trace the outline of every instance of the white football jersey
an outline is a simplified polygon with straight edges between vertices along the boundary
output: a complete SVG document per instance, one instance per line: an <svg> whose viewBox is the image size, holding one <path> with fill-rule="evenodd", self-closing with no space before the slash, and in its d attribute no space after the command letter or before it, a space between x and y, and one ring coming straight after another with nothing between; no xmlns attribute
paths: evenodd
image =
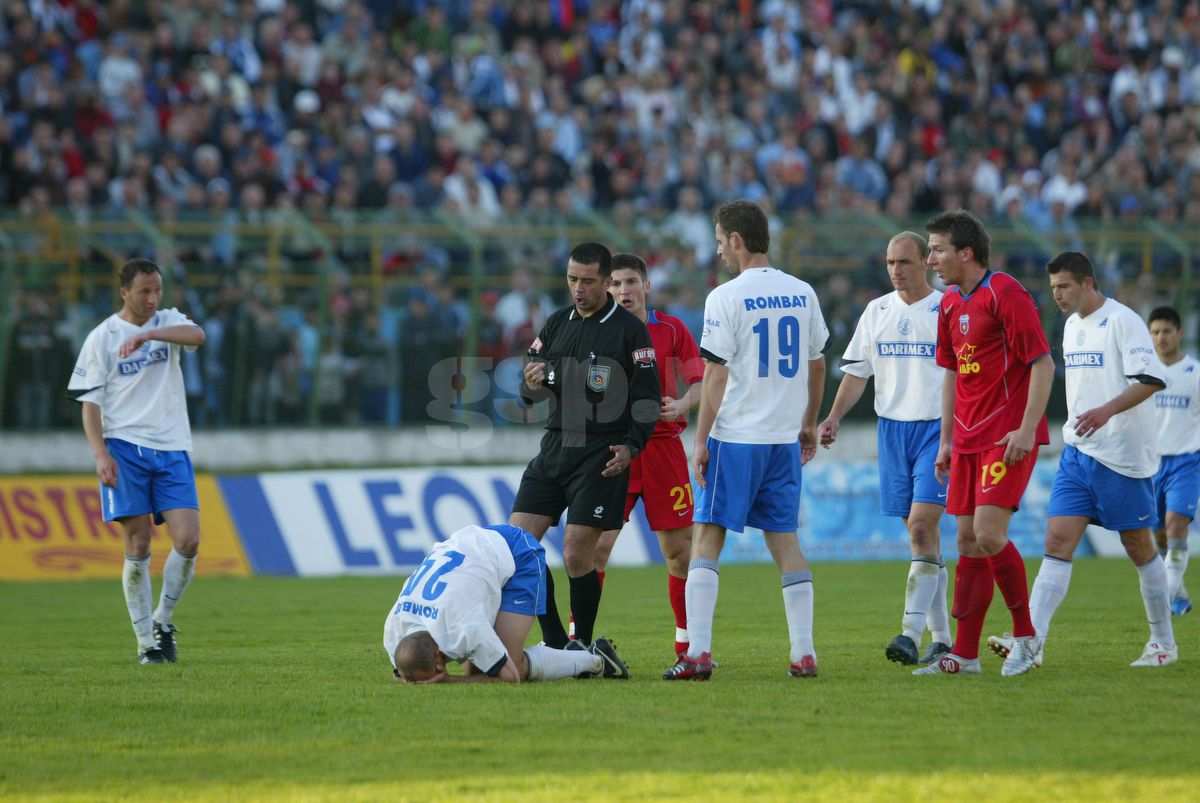
<svg viewBox="0 0 1200 803"><path fill-rule="evenodd" d="M1068 419L1064 427L1064 441L1116 472L1137 479L1156 474L1159 462L1155 402L1151 399L1111 418L1105 425L1086 438L1075 434L1076 418L1079 414L1103 405L1123 392L1142 375L1163 381L1164 375L1145 322L1128 307L1109 297L1100 308L1085 318L1073 313L1065 324L1063 339Z"/></svg>
<svg viewBox="0 0 1200 803"><path fill-rule="evenodd" d="M710 436L725 442L756 444L790 443L798 439L807 402L808 362L821 356L830 338L814 289L806 282L772 268L750 268L712 291L706 300L704 327L700 346L703 352L725 362L729 369L728 383Z"/></svg>
<svg viewBox="0 0 1200 803"><path fill-rule="evenodd" d="M1200 451L1200 361L1186 355L1172 365L1163 365L1167 386L1152 397L1158 416L1158 440L1159 450L1162 455L1181 455Z"/></svg>
<svg viewBox="0 0 1200 803"><path fill-rule="evenodd" d="M160 309L144 326L139 327L114 314L93 329L84 342L69 381L68 390L72 398L97 404L101 408L104 436L159 450L191 451L192 443L180 357L182 345L150 340L137 352L124 359L117 359L119 346L142 330L195 323L176 309Z"/></svg>
<svg viewBox="0 0 1200 803"><path fill-rule="evenodd" d="M501 590L517 570L512 553L505 540L495 532L479 526L468 526L457 531L434 547L427 558L409 578L385 621L384 646L394 667L394 650L403 638L413 632L428 631L446 657L456 661L470 661L482 671L490 671L508 652L493 628L501 600Z"/></svg>
<svg viewBox="0 0 1200 803"><path fill-rule="evenodd" d="M875 376L875 411L878 416L899 421L924 421L941 419L941 392L946 370L936 364L936 346L938 315L942 292L935 291L910 305L904 302L897 291L870 302L861 316L853 336L844 353L842 372L865 379Z"/></svg>

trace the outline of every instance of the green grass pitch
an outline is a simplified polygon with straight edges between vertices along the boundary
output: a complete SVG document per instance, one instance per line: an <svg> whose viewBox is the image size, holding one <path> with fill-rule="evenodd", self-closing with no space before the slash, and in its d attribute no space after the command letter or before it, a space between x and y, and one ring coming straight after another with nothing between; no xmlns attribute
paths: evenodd
<svg viewBox="0 0 1200 803"><path fill-rule="evenodd" d="M612 637L631 667L631 681L570 680L543 684L409 687L393 683L381 644L382 622L401 585L399 578L277 579L197 579L179 607L181 661L160 667L138 667L118 581L0 585L0 797L7 800L230 799L281 800L862 800L1195 800L1200 791L1196 730L1200 722L1200 653L1194 648L1200 613L1174 620L1183 660L1165 669L1130 669L1147 636L1135 571L1126 560L1080 560L1040 670L1014 679L1000 678L998 659L984 654L984 676L916 678L883 658L883 647L898 629L906 567L898 563L816 565L816 634L821 676L807 681L787 677L787 639L777 572L772 566L729 565L723 568L713 651L720 664L710 683L664 683L659 676L671 663L672 627L663 568L615 569L608 576L598 633ZM1008 615L997 591L985 635L1008 629Z"/></svg>

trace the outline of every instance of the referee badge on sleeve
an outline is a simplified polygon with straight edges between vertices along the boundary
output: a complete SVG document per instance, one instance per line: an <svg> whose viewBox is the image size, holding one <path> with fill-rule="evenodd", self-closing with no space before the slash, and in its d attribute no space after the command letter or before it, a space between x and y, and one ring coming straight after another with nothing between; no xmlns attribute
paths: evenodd
<svg viewBox="0 0 1200 803"><path fill-rule="evenodd" d="M645 366L652 365L655 361L655 350L652 348L638 348L632 354L633 361L636 365Z"/></svg>
<svg viewBox="0 0 1200 803"><path fill-rule="evenodd" d="M612 367L607 365L592 364L589 368L587 382L587 387L591 390L598 392L602 392L606 390L609 383Z"/></svg>

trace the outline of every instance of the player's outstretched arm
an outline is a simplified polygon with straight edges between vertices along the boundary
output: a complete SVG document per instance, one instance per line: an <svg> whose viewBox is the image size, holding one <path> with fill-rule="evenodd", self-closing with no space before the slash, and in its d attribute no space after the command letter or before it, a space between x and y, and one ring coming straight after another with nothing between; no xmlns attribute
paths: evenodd
<svg viewBox="0 0 1200 803"><path fill-rule="evenodd" d="M818 425L818 440L821 446L828 449L836 440L840 426L840 421L851 408L859 401L865 390L867 383L866 379L848 373L844 373L828 416Z"/></svg>
<svg viewBox="0 0 1200 803"><path fill-rule="evenodd" d="M122 343L118 350L118 357L123 359L131 355L147 342L154 340L186 346L199 347L205 342L205 332L201 327L194 324L181 324L142 331Z"/></svg>

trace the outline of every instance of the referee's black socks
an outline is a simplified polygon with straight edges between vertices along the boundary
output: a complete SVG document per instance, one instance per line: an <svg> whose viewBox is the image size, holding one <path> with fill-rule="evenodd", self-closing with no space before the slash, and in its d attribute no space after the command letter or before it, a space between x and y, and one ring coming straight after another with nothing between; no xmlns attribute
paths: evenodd
<svg viewBox="0 0 1200 803"><path fill-rule="evenodd" d="M546 646L556 649L561 649L565 647L568 641L568 635L563 625L557 609L555 594L555 588L552 573L547 566L546 573L546 613L538 616L539 625L542 633L542 639Z"/></svg>
<svg viewBox="0 0 1200 803"><path fill-rule="evenodd" d="M588 573L579 577L569 578L571 610L574 620L576 638L589 646L593 640L593 632L600 602L602 585L597 570L594 569Z"/></svg>

